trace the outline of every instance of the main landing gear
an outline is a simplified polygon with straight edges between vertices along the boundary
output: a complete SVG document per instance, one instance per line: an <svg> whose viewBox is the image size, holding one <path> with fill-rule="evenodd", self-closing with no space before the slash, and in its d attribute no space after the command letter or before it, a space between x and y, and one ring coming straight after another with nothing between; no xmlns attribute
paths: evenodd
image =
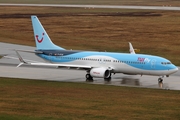
<svg viewBox="0 0 180 120"><path fill-rule="evenodd" d="M86 81L91 82L93 81L93 78L88 72L85 77L86 77ZM108 78L104 78L104 81L108 81L107 82L111 81L111 73L110 76Z"/></svg>
<svg viewBox="0 0 180 120"><path fill-rule="evenodd" d="M111 73L110 76L108 78L104 78L104 81L110 82L111 80Z"/></svg>
<svg viewBox="0 0 180 120"><path fill-rule="evenodd" d="M85 77L86 77L86 81L93 81L93 78L88 72Z"/></svg>

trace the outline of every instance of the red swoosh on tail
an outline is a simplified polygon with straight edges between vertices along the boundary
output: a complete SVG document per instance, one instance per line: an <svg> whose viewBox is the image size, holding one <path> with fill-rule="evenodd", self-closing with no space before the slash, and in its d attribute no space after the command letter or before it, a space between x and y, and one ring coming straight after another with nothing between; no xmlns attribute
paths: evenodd
<svg viewBox="0 0 180 120"><path fill-rule="evenodd" d="M37 39L38 43L41 43L42 42L44 38L43 37L39 40L38 36L39 37L40 36L36 35L36 41ZM41 34L44 36L44 33Z"/></svg>

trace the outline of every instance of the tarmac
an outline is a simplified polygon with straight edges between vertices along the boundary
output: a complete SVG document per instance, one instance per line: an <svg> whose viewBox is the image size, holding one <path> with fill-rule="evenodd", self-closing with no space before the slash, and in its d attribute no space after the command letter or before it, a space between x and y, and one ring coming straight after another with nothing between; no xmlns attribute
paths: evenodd
<svg viewBox="0 0 180 120"><path fill-rule="evenodd" d="M161 6L132 6L128 5L130 6L124 5L76 5L72 4L74 5L70 4L18 4L4 3L0 3L0 6L25 6L40 7L63 7L78 8L99 8L114 9L135 9L150 10L168 10L179 11L180 9L180 7L168 6L163 6L165 5Z"/></svg>
<svg viewBox="0 0 180 120"><path fill-rule="evenodd" d="M65 69L65 68L61 69L53 67L40 67L36 66L22 65L23 66L17 68L16 66L20 63L18 59L16 59L17 57L15 51L12 50L14 49L31 50L35 50L35 47L26 46L22 45L17 45L13 44L3 43L0 42L0 56L7 55L15 59L10 59L4 58L0 59L0 77L17 78L21 78L39 80L53 81L68 82L76 82L92 84L110 85L119 86L139 87L146 88L160 89L171 90L180 90L180 71L179 71L172 75L166 78L164 78L163 83L158 83L158 76L152 76L142 75L144 76L136 75L130 75L118 74L112 75L112 80L109 82L103 80L105 79L99 78L94 78L94 82L86 82L85 77L86 71L78 70ZM31 60L41 62L46 62L32 53L28 53L20 52L21 56L26 60Z"/></svg>

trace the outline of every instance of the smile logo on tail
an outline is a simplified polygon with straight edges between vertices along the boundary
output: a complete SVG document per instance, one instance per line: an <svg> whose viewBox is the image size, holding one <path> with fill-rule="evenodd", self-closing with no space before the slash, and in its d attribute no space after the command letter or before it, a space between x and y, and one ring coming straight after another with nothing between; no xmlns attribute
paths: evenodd
<svg viewBox="0 0 180 120"><path fill-rule="evenodd" d="M41 43L43 40L44 33L42 33L42 39L41 37L40 41L38 37L40 36L36 35L36 41L37 39L38 43Z"/></svg>

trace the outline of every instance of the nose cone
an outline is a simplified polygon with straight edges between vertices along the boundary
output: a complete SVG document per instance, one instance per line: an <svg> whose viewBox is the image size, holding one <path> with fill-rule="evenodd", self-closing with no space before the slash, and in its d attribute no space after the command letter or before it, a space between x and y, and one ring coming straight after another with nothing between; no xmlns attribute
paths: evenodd
<svg viewBox="0 0 180 120"><path fill-rule="evenodd" d="M169 68L170 74L172 74L178 71L178 66L177 68L174 64L171 68L170 70Z"/></svg>
<svg viewBox="0 0 180 120"><path fill-rule="evenodd" d="M174 72L177 72L179 69L176 67L174 70Z"/></svg>

